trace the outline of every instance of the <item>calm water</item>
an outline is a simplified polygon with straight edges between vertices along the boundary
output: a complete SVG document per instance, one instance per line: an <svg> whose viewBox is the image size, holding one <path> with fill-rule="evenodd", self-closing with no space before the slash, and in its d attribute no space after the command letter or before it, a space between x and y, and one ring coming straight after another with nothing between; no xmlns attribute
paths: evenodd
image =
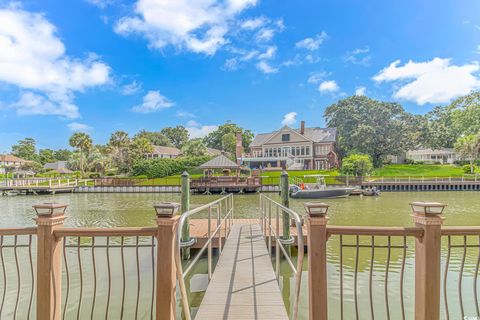
<svg viewBox="0 0 480 320"><path fill-rule="evenodd" d="M344 313L345 319L355 318L354 284L355 267L358 271L357 281L358 307L361 319L370 318L369 290L370 270L372 270L372 293L376 319L385 319L388 313L392 319L401 319L400 276L404 259L404 299L406 319L413 319L413 240L407 239L408 248L405 253L402 248L392 249L389 258L386 249L376 249L372 260L371 248L360 249L357 264L355 248L343 248ZM66 194L53 196L32 196L0 197L0 227L31 226L35 215L31 205L48 201L64 203L69 205L65 226L87 227L154 226L154 204L163 201L179 201L179 194ZM400 226L412 226L411 212L408 202L421 200L442 202L447 204L445 225L480 225L480 194L475 192L403 192L399 193L384 193L379 197L352 197L326 201L331 205L329 213L331 225ZM332 319L339 318L340 242L338 236L332 236L328 244L329 272L329 312ZM468 248L463 281L463 292L465 315L472 316L477 314L473 297L473 278L478 255L478 248ZM463 252L462 248L453 250L448 277L448 297L451 319L459 319L460 307L457 288L459 279L460 261ZM207 284L206 264L203 260L196 268L188 282L192 308L198 307ZM258 195L235 195L235 217L258 217ZM134 306L137 292L134 250L126 254L127 287L133 286L133 290L127 290L125 304ZM152 290L147 250L144 257L140 254L142 285L139 290L141 298ZM280 280L285 302L289 305L295 282L285 262ZM304 273L300 309L300 319L307 319L307 273ZM115 317L121 298L117 299L123 288L114 283L112 287L111 316ZM93 290L84 279L82 314L92 307L89 297ZM71 288L77 288L81 280L75 275L79 269L75 261L69 261L71 272ZM219 196L191 196L192 207L210 202ZM303 201L291 199L291 208L303 213ZM67 315L76 315L78 306L68 304ZM92 265L84 262L83 269L86 274L92 274ZM367 245L371 242L370 237L360 237L360 243ZM344 243L355 244L355 237L344 237ZM403 245L403 239L392 238L392 245ZM135 308L127 308L124 317L132 316ZM376 244L387 244L387 238L376 238ZM121 262L115 254L111 265L119 266ZM388 304L385 298L385 281L388 277ZM69 298L73 301L78 300L78 293L72 292ZM107 290L102 286L97 291L99 296ZM7 296L7 302L16 300L13 294ZM104 266L106 262L97 257L99 266ZM149 310L139 315L148 319ZM30 290L26 287L22 290L22 297ZM479 239L468 239L472 243L478 244ZM22 272L29 273L28 268L22 266ZM277 194L269 194L273 198L279 199ZM6 260L14 258L6 254ZM146 301L143 309L149 309ZM101 278L106 276L100 273L97 277ZM103 301L96 301L101 306ZM101 311L98 307L98 317Z"/></svg>

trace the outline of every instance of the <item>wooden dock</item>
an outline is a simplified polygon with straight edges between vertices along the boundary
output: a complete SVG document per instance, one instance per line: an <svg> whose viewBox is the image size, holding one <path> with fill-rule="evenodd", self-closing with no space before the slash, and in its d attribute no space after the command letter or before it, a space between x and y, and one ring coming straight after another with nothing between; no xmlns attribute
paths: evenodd
<svg viewBox="0 0 480 320"><path fill-rule="evenodd" d="M0 194L6 194L12 192L20 194L48 194L65 193L69 193L73 192L76 187L74 186L0 186Z"/></svg>
<svg viewBox="0 0 480 320"><path fill-rule="evenodd" d="M237 222L233 226L217 265L214 273L198 311L195 319L199 320L252 319L288 319L288 317L272 265L259 224L241 224Z"/></svg>

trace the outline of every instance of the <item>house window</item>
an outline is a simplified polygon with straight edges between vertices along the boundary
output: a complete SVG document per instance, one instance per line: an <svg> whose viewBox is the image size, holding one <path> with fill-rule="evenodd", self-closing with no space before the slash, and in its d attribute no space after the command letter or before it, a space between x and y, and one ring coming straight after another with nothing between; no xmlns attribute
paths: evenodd
<svg viewBox="0 0 480 320"><path fill-rule="evenodd" d="M282 134L282 141L290 141L290 134Z"/></svg>
<svg viewBox="0 0 480 320"><path fill-rule="evenodd" d="M306 155L310 155L310 148L308 145L306 148Z"/></svg>

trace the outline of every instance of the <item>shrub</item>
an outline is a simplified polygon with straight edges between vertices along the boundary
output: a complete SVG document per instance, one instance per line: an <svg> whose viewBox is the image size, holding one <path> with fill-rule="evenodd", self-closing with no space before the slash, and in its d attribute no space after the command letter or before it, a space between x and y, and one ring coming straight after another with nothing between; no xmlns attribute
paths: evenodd
<svg viewBox="0 0 480 320"><path fill-rule="evenodd" d="M469 164L462 165L462 169L465 174L469 174L471 173L471 169L470 164ZM474 172L476 172L478 168L474 164Z"/></svg>
<svg viewBox="0 0 480 320"><path fill-rule="evenodd" d="M202 157L185 157L172 159L166 158L143 160L138 161L133 165L132 172L132 176L145 176L148 178L160 178L173 175L178 175L192 167L197 167L203 163L211 159L211 156L204 156Z"/></svg>
<svg viewBox="0 0 480 320"><path fill-rule="evenodd" d="M90 173L89 176L90 179L100 178L100 173Z"/></svg>
<svg viewBox="0 0 480 320"><path fill-rule="evenodd" d="M367 174L372 171L373 167L372 160L368 155L358 154L352 154L347 157L343 159L342 167L342 171L345 173L352 174L356 176L362 176Z"/></svg>

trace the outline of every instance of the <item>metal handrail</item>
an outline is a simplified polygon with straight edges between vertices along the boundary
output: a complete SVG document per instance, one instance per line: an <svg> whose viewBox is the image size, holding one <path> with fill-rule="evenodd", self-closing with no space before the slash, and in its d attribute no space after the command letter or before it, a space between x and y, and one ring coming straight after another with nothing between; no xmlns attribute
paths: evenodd
<svg viewBox="0 0 480 320"><path fill-rule="evenodd" d="M222 251L221 236L222 225L225 225L225 239L230 231L233 221L233 193L219 199L188 211L182 214L179 220L175 241L175 258L177 278L179 284L184 316L186 320L191 320L191 316L185 282L185 278L191 271L194 265L198 262L205 250L207 250L207 257L208 279L211 280L212 274L212 240L218 233L219 253ZM181 251L186 242L182 242L182 231L188 218L195 214L207 210L208 210L208 238L206 242L186 267L185 272L182 263ZM217 227L211 231L212 209L216 209L217 213ZM225 215L221 218L222 209L224 209Z"/></svg>
<svg viewBox="0 0 480 320"><path fill-rule="evenodd" d="M295 294L293 303L293 307L291 311L291 319L296 320L298 316L298 308L299 304L304 255L304 241L302 225L302 219L300 215L294 211L286 207L266 196L262 194L260 196L261 223L263 234L268 240L267 242L269 254L272 255L272 235L275 240L275 270L277 281L279 278L281 252L285 257L287 262L295 276ZM284 245L293 244L293 238L287 239L281 238L279 230L280 211L287 213L295 222L297 233L297 244L298 248L297 264L295 266ZM272 227L272 210L275 206L276 224L276 232L274 227Z"/></svg>

